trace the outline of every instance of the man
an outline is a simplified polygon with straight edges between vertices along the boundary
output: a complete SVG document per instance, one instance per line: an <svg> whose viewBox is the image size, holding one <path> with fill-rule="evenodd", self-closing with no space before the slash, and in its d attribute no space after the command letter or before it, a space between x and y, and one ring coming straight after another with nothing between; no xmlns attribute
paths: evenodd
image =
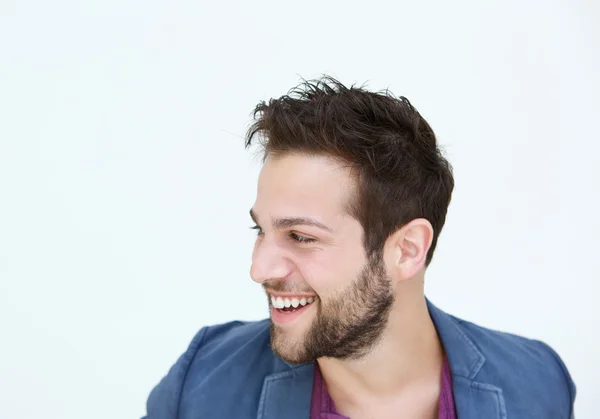
<svg viewBox="0 0 600 419"><path fill-rule="evenodd" d="M150 395L147 407L148 419L247 419L354 418L567 419L573 417L575 386L560 357L544 343L486 329L445 314L424 297L424 277L443 227L454 184L451 168L440 152L432 129L406 98L345 86L329 77L304 83L285 96L258 105L245 143L248 148L258 137L265 153L255 202L250 212L257 232L250 273L253 280L264 287L270 308L270 321L236 322L201 329L186 351Z"/></svg>

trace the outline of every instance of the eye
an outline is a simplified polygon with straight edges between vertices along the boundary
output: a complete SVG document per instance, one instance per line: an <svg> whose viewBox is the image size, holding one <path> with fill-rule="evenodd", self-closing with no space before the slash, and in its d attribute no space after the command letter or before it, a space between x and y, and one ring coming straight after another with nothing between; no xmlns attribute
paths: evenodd
<svg viewBox="0 0 600 419"><path fill-rule="evenodd" d="M296 233L290 233L290 238L295 241L299 243L310 243L315 242L315 239L306 237L298 234Z"/></svg>
<svg viewBox="0 0 600 419"><path fill-rule="evenodd" d="M257 225L255 225L250 227L251 229L256 231L258 233L255 233L259 236L263 235L264 233L261 227Z"/></svg>

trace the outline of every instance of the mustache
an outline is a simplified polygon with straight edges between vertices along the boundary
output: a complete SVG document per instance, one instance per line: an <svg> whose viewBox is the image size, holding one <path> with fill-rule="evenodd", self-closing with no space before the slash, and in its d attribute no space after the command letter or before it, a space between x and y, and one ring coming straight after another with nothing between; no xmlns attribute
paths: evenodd
<svg viewBox="0 0 600 419"><path fill-rule="evenodd" d="M290 281L284 280L277 280L275 281L265 281L262 285L265 292L268 290L272 292L293 293L298 293L317 294L312 288L305 286L301 286Z"/></svg>

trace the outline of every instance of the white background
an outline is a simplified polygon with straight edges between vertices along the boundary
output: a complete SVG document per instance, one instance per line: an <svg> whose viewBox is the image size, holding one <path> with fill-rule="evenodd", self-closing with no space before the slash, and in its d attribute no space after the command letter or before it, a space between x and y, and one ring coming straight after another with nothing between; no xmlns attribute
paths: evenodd
<svg viewBox="0 0 600 419"><path fill-rule="evenodd" d="M328 73L348 84L355 82L407 96L433 126L455 169L456 187L447 222L426 281L429 298L444 310L487 326L545 340L561 354L578 385L577 418L597 418L600 399L600 341L598 337L599 223L600 9L595 1L306 1L302 2L260 1L0 1L0 418L129 418L143 416L148 393L180 355L200 326L235 319L259 319L268 315L263 293L248 275L253 237L248 211L254 200L259 160L244 149L242 139L257 101L284 94L301 79Z"/></svg>

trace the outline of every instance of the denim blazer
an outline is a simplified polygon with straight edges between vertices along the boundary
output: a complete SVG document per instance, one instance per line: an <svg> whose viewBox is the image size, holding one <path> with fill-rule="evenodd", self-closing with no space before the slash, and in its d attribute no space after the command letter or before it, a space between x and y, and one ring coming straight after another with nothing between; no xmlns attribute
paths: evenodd
<svg viewBox="0 0 600 419"><path fill-rule="evenodd" d="M257 322L232 322L200 329L186 351L171 368L168 373L152 391L147 402L147 419L309 419L313 379L314 363L292 366L274 355L270 347L269 319ZM429 311L447 355L452 372L454 397L458 419L574 419L573 406L576 390L566 366L554 350L542 342L484 328L449 315L427 301Z"/></svg>

